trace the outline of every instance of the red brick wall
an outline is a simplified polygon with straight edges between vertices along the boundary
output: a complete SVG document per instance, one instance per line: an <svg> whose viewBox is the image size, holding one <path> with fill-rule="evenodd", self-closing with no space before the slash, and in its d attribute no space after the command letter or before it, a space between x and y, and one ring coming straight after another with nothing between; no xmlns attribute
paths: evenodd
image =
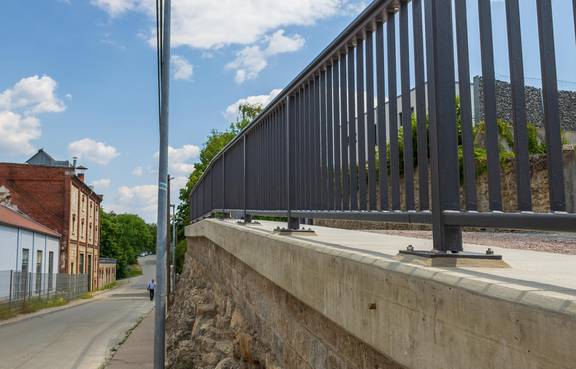
<svg viewBox="0 0 576 369"><path fill-rule="evenodd" d="M22 211L37 221L58 232L64 236L67 236L66 212L65 204L67 203L65 189L65 170L62 168L35 166L23 164L10 164L0 163L0 184L6 186L11 190L12 202Z"/></svg>

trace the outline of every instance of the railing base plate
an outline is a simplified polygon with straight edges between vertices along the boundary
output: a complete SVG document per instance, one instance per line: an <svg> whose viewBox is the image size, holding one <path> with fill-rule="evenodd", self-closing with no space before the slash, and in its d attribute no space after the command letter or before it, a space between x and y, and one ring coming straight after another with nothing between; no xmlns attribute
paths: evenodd
<svg viewBox="0 0 576 369"><path fill-rule="evenodd" d="M315 236L316 232L310 228L306 229L302 228L296 229L281 228L277 227L279 228L274 229L274 233L281 235L292 235L311 236Z"/></svg>
<svg viewBox="0 0 576 369"><path fill-rule="evenodd" d="M476 267L499 268L509 268L510 266L503 260L501 255L497 255L489 253L459 252L460 253L444 253L431 250L400 250L398 255L394 259L399 261L406 262L423 266L436 267Z"/></svg>
<svg viewBox="0 0 576 369"><path fill-rule="evenodd" d="M244 220L238 220L236 223L240 225L261 225L261 223L252 220L252 221L245 222Z"/></svg>

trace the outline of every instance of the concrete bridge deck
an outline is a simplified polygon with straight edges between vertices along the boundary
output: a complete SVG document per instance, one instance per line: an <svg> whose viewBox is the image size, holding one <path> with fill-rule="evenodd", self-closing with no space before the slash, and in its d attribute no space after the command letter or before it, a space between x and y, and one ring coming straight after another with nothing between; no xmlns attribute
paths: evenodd
<svg viewBox="0 0 576 369"><path fill-rule="evenodd" d="M282 223L262 221L260 225L240 225L232 220L208 219L187 227L186 234L189 240L189 252L193 255L196 239L206 239L306 305L394 362L400 367L413 369L516 368L556 368L561 369L576 368L576 342L573 337L576 329L576 256L509 249L493 248L509 264L511 268L450 268L428 267L401 262L394 259L399 250L410 244L416 249L431 249L431 240L313 226L316 236L274 234L273 230ZM465 245L467 251L485 252L487 246ZM205 264L211 256L203 255Z"/></svg>

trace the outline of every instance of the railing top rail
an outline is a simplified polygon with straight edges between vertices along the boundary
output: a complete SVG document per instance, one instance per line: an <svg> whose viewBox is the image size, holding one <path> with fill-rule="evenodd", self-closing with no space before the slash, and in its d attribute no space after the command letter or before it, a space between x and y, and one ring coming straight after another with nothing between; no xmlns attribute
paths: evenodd
<svg viewBox="0 0 576 369"><path fill-rule="evenodd" d="M375 0L361 13L315 58L294 78L287 85L254 119L251 123L239 132L237 136L228 143L211 161L201 177L190 193L194 192L198 184L202 181L214 164L222 155L226 151L235 144L248 132L252 129L266 116L280 105L285 98L291 94L298 88L302 82L307 80L316 72L318 68L326 64L333 59L335 55L345 53L346 48L358 39L363 37L363 32L367 27L372 26L375 22L384 20L386 11L397 11L399 0Z"/></svg>

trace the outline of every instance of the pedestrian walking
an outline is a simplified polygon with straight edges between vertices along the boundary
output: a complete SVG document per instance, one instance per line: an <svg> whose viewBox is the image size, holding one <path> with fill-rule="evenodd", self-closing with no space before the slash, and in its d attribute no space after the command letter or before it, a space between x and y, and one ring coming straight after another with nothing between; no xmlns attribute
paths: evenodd
<svg viewBox="0 0 576 369"><path fill-rule="evenodd" d="M147 288L149 292L150 300L151 301L153 301L154 297L154 295L156 284L154 280L155 279L151 279L148 283Z"/></svg>

